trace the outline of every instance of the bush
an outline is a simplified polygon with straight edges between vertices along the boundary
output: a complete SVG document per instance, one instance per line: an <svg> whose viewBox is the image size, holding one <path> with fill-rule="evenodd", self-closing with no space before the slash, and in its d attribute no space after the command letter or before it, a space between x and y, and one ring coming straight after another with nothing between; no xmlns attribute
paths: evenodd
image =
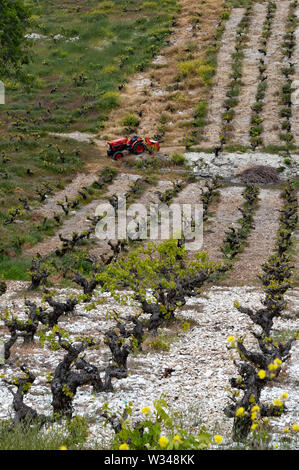
<svg viewBox="0 0 299 470"><path fill-rule="evenodd" d="M202 80L203 84L206 85L210 84L210 82L215 72L215 68L213 66L209 65L201 65L197 68L197 72Z"/></svg>
<svg viewBox="0 0 299 470"><path fill-rule="evenodd" d="M180 166L184 166L186 163L186 157L182 154L178 153L174 153L172 156L172 161L175 165Z"/></svg>
<svg viewBox="0 0 299 470"><path fill-rule="evenodd" d="M190 60L188 61L184 61L179 64L179 69L183 77L186 77L192 74L195 74L198 68L203 65L201 60Z"/></svg>
<svg viewBox="0 0 299 470"><path fill-rule="evenodd" d="M196 106L195 109L195 117L200 119L201 118L205 118L207 113L208 105L207 101L202 99Z"/></svg>
<svg viewBox="0 0 299 470"><path fill-rule="evenodd" d="M228 11L224 11L221 16L221 19L224 20L228 20L230 16L230 12Z"/></svg>
<svg viewBox="0 0 299 470"><path fill-rule="evenodd" d="M118 103L119 93L111 91L108 91L102 95L101 105L101 109L104 110L109 110L118 107Z"/></svg>
<svg viewBox="0 0 299 470"><path fill-rule="evenodd" d="M123 118L122 123L123 126L134 129L139 126L139 119L137 115L132 113L129 113Z"/></svg>

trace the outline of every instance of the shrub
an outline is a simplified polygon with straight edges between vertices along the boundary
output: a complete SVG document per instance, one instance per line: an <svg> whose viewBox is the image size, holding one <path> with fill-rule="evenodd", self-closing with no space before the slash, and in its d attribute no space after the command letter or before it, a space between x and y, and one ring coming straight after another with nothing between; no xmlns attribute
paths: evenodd
<svg viewBox="0 0 299 470"><path fill-rule="evenodd" d="M132 113L129 113L124 117L122 121L122 125L126 127L135 129L139 124L139 119L137 115Z"/></svg>
<svg viewBox="0 0 299 470"><path fill-rule="evenodd" d="M188 61L184 61L179 64L179 69L183 77L187 77L188 76L196 73L199 67L203 65L201 60L190 60Z"/></svg>
<svg viewBox="0 0 299 470"><path fill-rule="evenodd" d="M172 161L175 165L180 166L182 166L186 164L186 157L182 154L178 153L174 153L172 156Z"/></svg>
<svg viewBox="0 0 299 470"><path fill-rule="evenodd" d="M109 92L105 92L102 96L101 105L101 109L105 110L109 110L118 107L118 103L119 93L111 91L107 91Z"/></svg>
<svg viewBox="0 0 299 470"><path fill-rule="evenodd" d="M215 69L213 66L209 65L201 65L197 68L197 72L202 80L203 84L206 85L210 84L210 82L212 78L215 73Z"/></svg>
<svg viewBox="0 0 299 470"><path fill-rule="evenodd" d="M206 117L208 108L208 104L206 100L203 99L196 105L195 110L195 123L196 127L203 127L206 123Z"/></svg>
<svg viewBox="0 0 299 470"><path fill-rule="evenodd" d="M221 16L221 19L224 20L228 20L230 16L230 12L228 11L224 11Z"/></svg>

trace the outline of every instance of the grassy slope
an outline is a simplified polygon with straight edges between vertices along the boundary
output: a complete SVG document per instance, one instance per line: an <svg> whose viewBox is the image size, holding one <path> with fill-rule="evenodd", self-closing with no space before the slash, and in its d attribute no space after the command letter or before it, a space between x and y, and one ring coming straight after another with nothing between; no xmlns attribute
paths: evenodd
<svg viewBox="0 0 299 470"><path fill-rule="evenodd" d="M1 235L0 250L2 254L0 273L7 273L7 257L2 255L8 250L10 255L19 255L18 245L31 244L41 239L41 234L32 228L32 217L26 211L21 217L22 225L15 224L3 225L8 217L9 210L20 205L19 198L28 198L31 208L38 207L40 201L35 189L46 182L56 191L72 180L75 173L100 157L98 150L89 143L59 142L59 150L56 139L47 132L87 131L95 133L100 130L109 113L118 106L119 86L127 80L129 75L144 68L164 43L170 31L170 24L179 7L176 0L153 1L129 0L99 1L95 0L70 1L66 3L61 0L31 0L26 3L31 7L34 21L31 31L46 37L32 40L32 62L24 69L31 79L30 85L25 86L18 83L6 82L6 105L0 108L0 200L1 204L0 215ZM17 273L11 273L9 277L16 278Z"/></svg>

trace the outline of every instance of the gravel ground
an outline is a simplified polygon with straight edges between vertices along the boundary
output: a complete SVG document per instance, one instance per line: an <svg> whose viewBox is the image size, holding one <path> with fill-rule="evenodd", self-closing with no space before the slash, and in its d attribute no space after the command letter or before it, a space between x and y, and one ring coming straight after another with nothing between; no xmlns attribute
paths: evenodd
<svg viewBox="0 0 299 470"><path fill-rule="evenodd" d="M258 72L259 54L258 50L260 46L261 34L265 17L267 4L263 4L257 3L253 5L253 10L251 22L248 33L248 41L245 45L244 52L243 50L244 56L242 64L242 85L237 105L234 110L235 112L235 117L232 121L232 141L242 145L250 145L250 138L249 134L251 115L251 107L254 103L257 89L259 70Z"/></svg>
<svg viewBox="0 0 299 470"><path fill-rule="evenodd" d="M203 177L209 177L218 175L226 179L230 179L232 183L239 181L238 176L241 172L253 166L263 165L273 167L277 169L282 167L285 169L279 174L282 180L296 177L298 173L299 156L294 154L291 157L292 164L286 166L283 161L283 157L279 155L254 152L249 152L221 153L217 158L215 155L202 152L189 152L184 155L196 174Z"/></svg>
<svg viewBox="0 0 299 470"><path fill-rule="evenodd" d="M111 410L122 410L127 402L133 401L133 419L138 416L142 407L153 406L153 401L161 396L165 396L170 407L181 414L185 423L193 427L201 423L205 424L210 431L224 435L224 445L229 444L231 433L232 422L224 416L223 409L228 403L229 379L237 374L227 347L227 336L247 334L244 344L249 345L253 342L253 338L248 332L252 324L248 317L237 311L233 306L234 299L247 306L259 306L262 292L255 287L219 287L215 286L204 292L203 297L191 299L178 315L179 320L189 321L191 326L188 332L176 331L169 351L152 352L148 350L129 357L128 365L129 373L128 378L114 382L115 389L114 393L103 393L94 395L90 387L81 387L74 400L74 413L97 419L90 429L93 437L104 441L107 446L113 434L109 426L104 427L98 411L104 403L108 402ZM53 373L58 361L64 355L59 351L54 352L47 349L41 349L36 345L27 349L18 344L12 352L12 364L8 363L3 367L7 375L16 373L14 364L17 357L28 365L37 378L24 402L34 407L38 412L50 415L52 411L50 389L46 379L46 372ZM263 400L269 404L283 392L288 392L287 408L289 412L279 419L273 419L274 441L279 442L283 428L299 422L297 398L298 399L299 346L297 342L293 347L291 359L285 366L278 381L274 383L263 392ZM60 326L68 331L73 338L79 335L97 334L102 335L114 322L106 317L115 308L124 317L130 314L135 307L118 306L113 300L106 296L105 302L86 313L84 305L77 305L75 315L61 320ZM7 293L1 297L1 307L17 312L22 311L24 295L28 296L27 284L23 282L10 282ZM273 330L275 334L296 329L295 314L299 296L299 289L294 289L287 298L290 307L283 318L276 321ZM0 419L6 419L12 416L12 395L0 380ZM86 359L99 366L107 364L109 355L105 345L99 350L87 352ZM65 289L58 292L61 298L77 293L76 289ZM174 333L173 329L162 328L161 335L162 339ZM0 327L0 336L3 340L8 337L7 332L2 323ZM174 371L166 378L164 373L168 367ZM290 446L297 448L295 440Z"/></svg>
<svg viewBox="0 0 299 470"><path fill-rule="evenodd" d="M217 58L217 67L215 75L213 79L213 87L209 102L209 106L207 118L207 125L203 130L201 138L201 146L205 146L206 148L215 146L219 141L219 136L221 135L222 123L223 104L226 98L226 93L229 87L232 62L232 53L234 49L236 41L236 33L237 27L240 22L245 11L243 8L236 8L232 10L230 17L226 23L221 42L221 46Z"/></svg>

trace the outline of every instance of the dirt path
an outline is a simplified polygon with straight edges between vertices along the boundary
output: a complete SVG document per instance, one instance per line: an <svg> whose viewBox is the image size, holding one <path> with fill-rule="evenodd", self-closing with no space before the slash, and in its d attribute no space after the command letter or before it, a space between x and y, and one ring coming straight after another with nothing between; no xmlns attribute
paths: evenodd
<svg viewBox="0 0 299 470"><path fill-rule="evenodd" d="M200 204L201 200L200 198L201 196L201 188L203 188L204 184L204 180L200 181L199 181L192 183L186 185L186 186L178 195L173 201L174 203L187 204Z"/></svg>
<svg viewBox="0 0 299 470"><path fill-rule="evenodd" d="M283 202L280 197L281 191L277 189L261 189L259 197L259 206L254 215L254 229L247 240L247 245L242 253L238 255L238 259L233 264L233 270L229 273L229 277L228 281L229 285L250 285L258 282L257 275L261 270L261 266L273 252L279 226L279 211L282 207Z"/></svg>
<svg viewBox="0 0 299 470"><path fill-rule="evenodd" d="M288 14L290 2L282 0L276 3L277 7L276 14L273 22L271 38L268 43L267 58L267 69L266 73L268 77L267 82L267 86L264 103L265 102L262 114L264 131L262 135L263 141L265 146L273 144L276 145L280 145L281 141L279 137L281 130L281 119L279 116L279 112L281 105L279 104L284 78L281 72L284 62L281 46L282 44L282 38L285 30L285 26Z"/></svg>
<svg viewBox="0 0 299 470"><path fill-rule="evenodd" d="M52 252L62 244L59 238L59 234L65 237L71 236L73 232L79 233L85 230L89 227L87 216L94 216L97 206L101 203L107 202L107 197L115 193L119 195L127 191L134 180L138 179L138 176L133 174L128 174L122 173L117 176L113 183L109 186L107 191L103 196L103 198L95 200L90 203L85 205L77 211L70 212L70 217L66 219L53 237L49 237L43 241L28 249L23 251L23 255L28 257L36 255L36 253L40 253L40 255L45 256Z"/></svg>
<svg viewBox="0 0 299 470"><path fill-rule="evenodd" d="M233 54L236 38L236 32L237 26L240 22L246 9L238 8L232 10L230 17L226 24L222 39L222 44L217 57L217 68L213 83L213 87L209 102L209 106L207 118L208 123L203 132L202 137L201 147L214 147L218 142L222 127L222 120L223 106L230 81L231 68L232 64L232 52Z"/></svg>
<svg viewBox="0 0 299 470"><path fill-rule="evenodd" d="M242 206L244 200L242 196L243 187L237 186L230 186L219 189L220 199L216 207L211 206L210 212L213 214L204 225L203 246L202 250L208 252L210 260L217 261L221 261L223 257L220 250L225 236L225 232L230 226L234 226L241 215L237 208Z"/></svg>
<svg viewBox="0 0 299 470"><path fill-rule="evenodd" d="M64 189L57 192L52 196L47 198L47 200L39 207L32 212L32 214L37 214L48 217L52 217L54 212L60 212L60 208L56 205L58 201L65 201L66 196L70 200L71 200L78 196L78 192L83 186L88 187L97 179L95 174L78 174L71 183L67 185Z"/></svg>
<svg viewBox="0 0 299 470"><path fill-rule="evenodd" d="M265 19L266 9L266 4L256 3L253 7L252 18L248 33L249 39L244 50L242 85L238 104L235 108L235 117L232 122L232 142L240 145L249 146L250 144L250 138L249 133L251 117L251 107L254 103L258 82L258 76L259 72L258 68L260 55L258 51L260 42L263 24Z"/></svg>

